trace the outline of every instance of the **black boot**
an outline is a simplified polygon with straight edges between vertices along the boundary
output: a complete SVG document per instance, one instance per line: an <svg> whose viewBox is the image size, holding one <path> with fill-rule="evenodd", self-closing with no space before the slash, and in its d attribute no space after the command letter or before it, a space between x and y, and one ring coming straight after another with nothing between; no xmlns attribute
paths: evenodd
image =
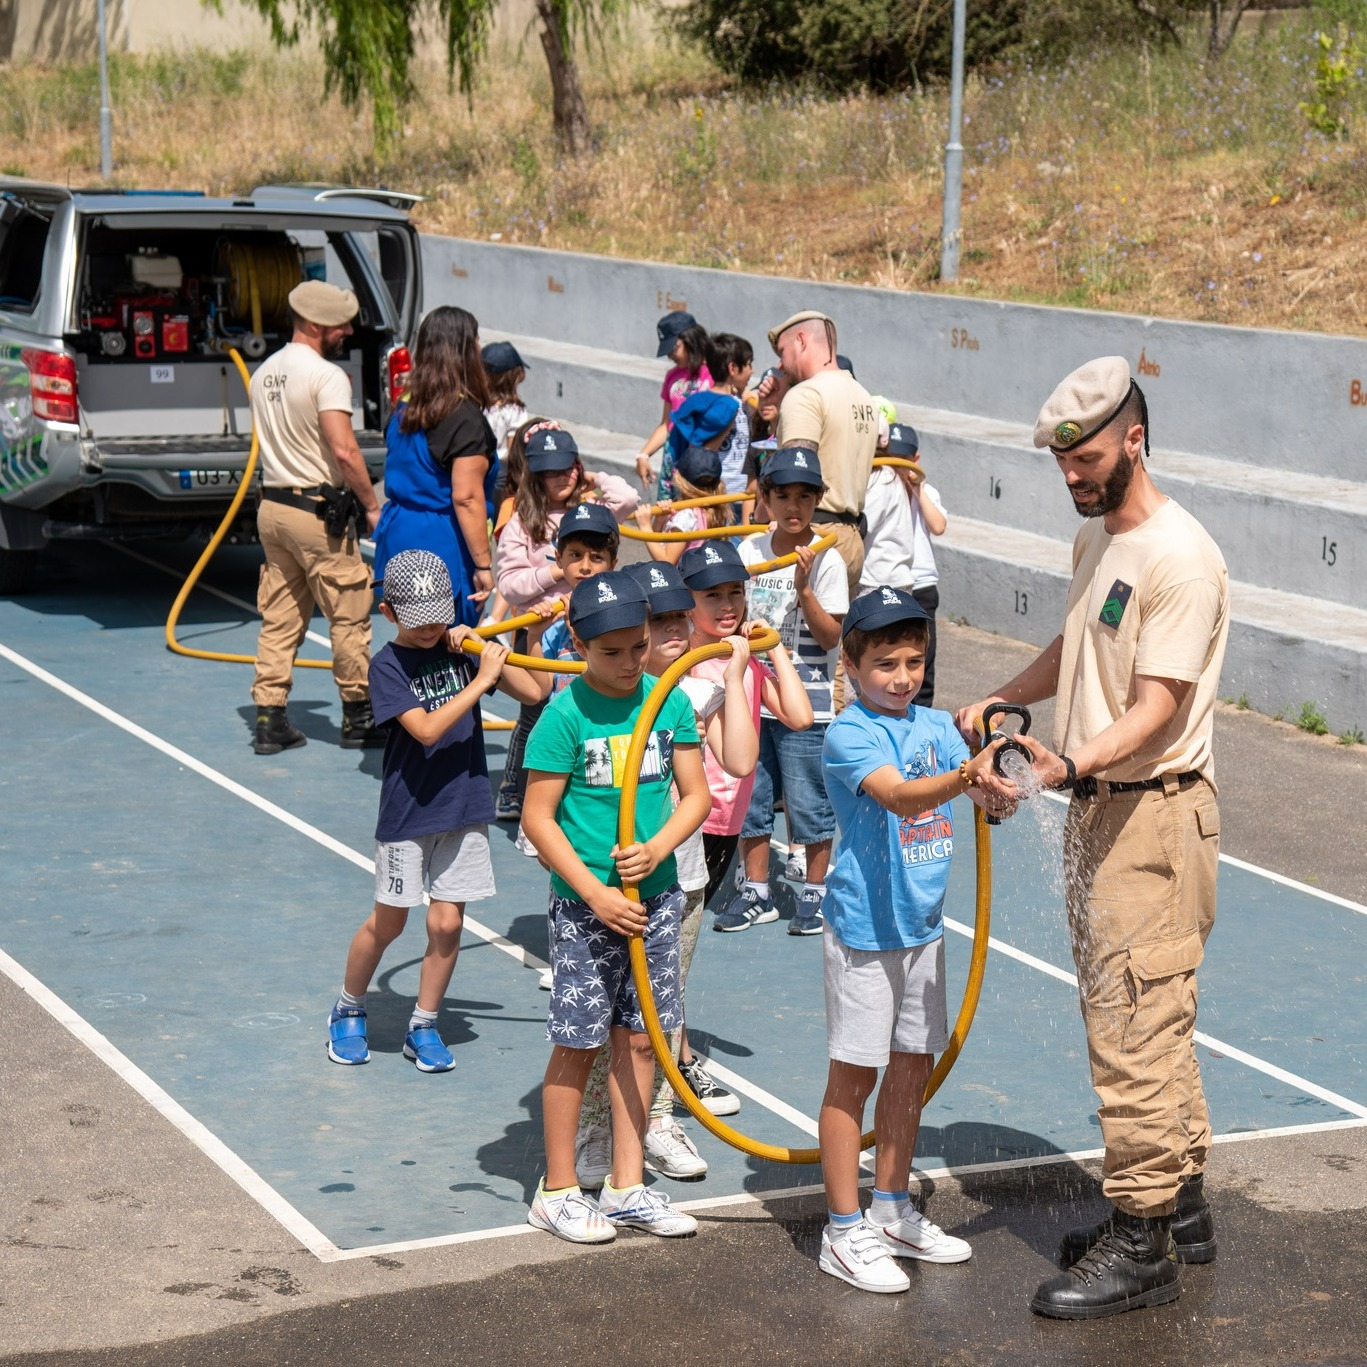
<svg viewBox="0 0 1367 1367"><path fill-rule="evenodd" d="M276 754L286 749L298 748L306 744L306 736L289 723L285 706L267 706L257 708L253 746L255 753L262 755Z"/></svg>
<svg viewBox="0 0 1367 1367"><path fill-rule="evenodd" d="M1197 1173L1182 1183L1172 1221L1171 1230L1179 1262L1195 1264L1208 1263L1215 1260L1217 1248L1212 1213L1203 1192L1204 1173ZM1104 1222L1100 1225L1073 1228L1065 1235L1059 1250L1059 1264L1065 1269L1073 1265L1101 1236L1105 1228Z"/></svg>
<svg viewBox="0 0 1367 1367"><path fill-rule="evenodd" d="M371 703L368 698L354 701L343 701L343 716L340 746L347 749L382 748L386 742L386 733L375 725Z"/></svg>
<svg viewBox="0 0 1367 1367"><path fill-rule="evenodd" d="M1142 1218L1116 1209L1104 1226L1102 1235L1069 1270L1039 1286L1029 1307L1037 1314L1060 1319L1096 1319L1134 1309L1165 1304L1177 1300L1181 1293L1180 1276L1170 1229L1173 1216Z"/></svg>

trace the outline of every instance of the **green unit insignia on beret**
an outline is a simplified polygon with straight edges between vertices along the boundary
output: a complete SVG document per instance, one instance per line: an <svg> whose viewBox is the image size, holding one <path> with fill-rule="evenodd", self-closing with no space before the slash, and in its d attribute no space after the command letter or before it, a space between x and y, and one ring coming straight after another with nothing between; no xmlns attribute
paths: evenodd
<svg viewBox="0 0 1367 1367"><path fill-rule="evenodd" d="M1066 421L1059 424L1055 430L1056 444L1066 447L1077 441L1082 436L1082 429L1076 422Z"/></svg>

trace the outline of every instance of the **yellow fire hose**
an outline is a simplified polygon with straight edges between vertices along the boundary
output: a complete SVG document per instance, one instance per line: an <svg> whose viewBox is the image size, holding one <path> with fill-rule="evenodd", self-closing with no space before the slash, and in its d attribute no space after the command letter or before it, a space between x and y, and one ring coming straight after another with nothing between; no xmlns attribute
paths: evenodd
<svg viewBox="0 0 1367 1367"><path fill-rule="evenodd" d="M788 1164L812 1164L820 1162L820 1148L796 1149L755 1140L731 1127L707 1110L690 1088L675 1061L655 1008L643 938L638 934L630 937L629 946L633 977L647 1030L657 1061L684 1107L716 1138L752 1156ZM928 1081L924 1100L930 1100L952 1068L969 1033L981 993L987 955L991 909L991 864L990 837L983 810L975 806L975 842L977 861L977 901L973 941L967 985L950 1040ZM625 759L618 827L618 843L624 846L635 842L635 803L641 765L654 722L668 694L683 675L701 661L731 653L729 644L721 642L685 653L666 670L648 696L635 727ZM769 632L752 637L752 649L765 651L777 643L777 633ZM633 902L640 902L639 889L627 883L622 890ZM861 1148L870 1148L876 1141L875 1131L862 1135Z"/></svg>

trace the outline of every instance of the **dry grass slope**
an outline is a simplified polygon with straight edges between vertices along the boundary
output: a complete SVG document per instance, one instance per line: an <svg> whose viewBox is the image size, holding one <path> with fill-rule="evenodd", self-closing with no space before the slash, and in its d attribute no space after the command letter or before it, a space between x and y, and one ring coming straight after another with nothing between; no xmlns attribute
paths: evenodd
<svg viewBox="0 0 1367 1367"><path fill-rule="evenodd" d="M116 62L113 76L119 181L238 193L266 180L378 181L430 194L418 217L435 232L910 289L938 289L941 148L947 116L943 91L832 98L801 90L738 92L696 52L639 36L586 59L586 80L598 137L597 154L575 165L558 161L549 130L549 86L538 50L497 49L471 107L450 91L440 66L425 67L399 154L379 165L371 154L369 115L324 96L321 64L306 56L190 52ZM1314 36L1303 21L1242 35L1222 64L1206 72L1191 42L1186 51L1092 53L1062 69L1020 65L971 80L967 100L963 273L957 292L1233 323L1358 333L1367 327L1367 289L1360 275L1367 239L1367 103L1362 75L1353 77L1347 135L1335 140L1310 130L1297 105L1312 93ZM0 170L88 183L98 167L95 70L17 67L0 74Z"/></svg>

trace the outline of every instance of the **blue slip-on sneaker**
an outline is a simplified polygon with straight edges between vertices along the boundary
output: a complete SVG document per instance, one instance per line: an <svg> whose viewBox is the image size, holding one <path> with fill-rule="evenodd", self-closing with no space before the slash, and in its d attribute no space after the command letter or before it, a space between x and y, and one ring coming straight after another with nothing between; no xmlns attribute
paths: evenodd
<svg viewBox="0 0 1367 1367"><path fill-rule="evenodd" d="M825 925L822 910L822 898L818 893L805 889L800 896L798 908L788 925L788 934L796 936L805 935L820 935L824 930Z"/></svg>
<svg viewBox="0 0 1367 1367"><path fill-rule="evenodd" d="M778 919L778 912L771 901L762 899L752 887L743 887L739 893L714 920L713 929L722 932L735 932L748 930L752 926L771 922Z"/></svg>
<svg viewBox="0 0 1367 1367"><path fill-rule="evenodd" d="M433 1073L452 1071L455 1066L455 1058L443 1042L435 1027L428 1026L408 1031L402 1051L404 1057L415 1062L418 1071Z"/></svg>
<svg viewBox="0 0 1367 1367"><path fill-rule="evenodd" d="M328 1022L328 1034L327 1055L332 1062L345 1065L356 1065L368 1063L370 1057L367 1038L367 1018L364 1010L341 1013L334 1007Z"/></svg>

